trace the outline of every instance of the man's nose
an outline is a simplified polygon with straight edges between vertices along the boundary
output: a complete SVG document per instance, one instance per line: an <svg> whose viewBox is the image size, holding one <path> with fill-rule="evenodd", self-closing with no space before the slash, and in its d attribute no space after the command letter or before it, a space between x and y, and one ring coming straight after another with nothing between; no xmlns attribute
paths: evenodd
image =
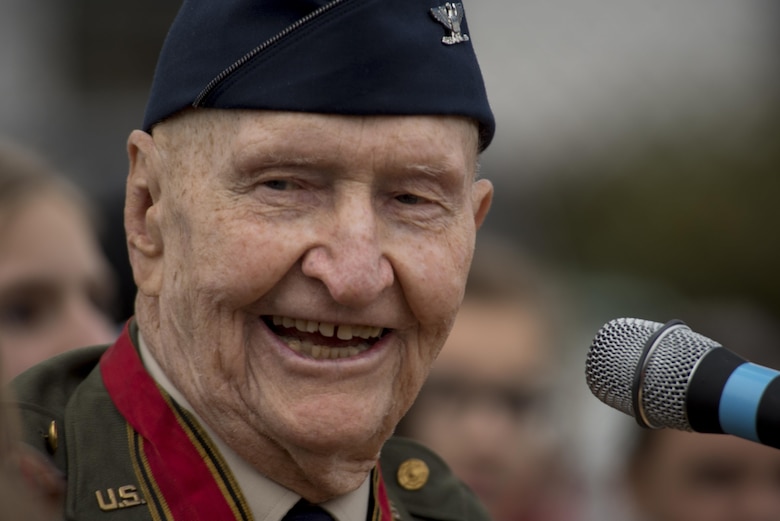
<svg viewBox="0 0 780 521"><path fill-rule="evenodd" d="M316 245L307 251L303 258L302 269L306 276L318 279L324 284L335 301L346 306L357 307L369 304L394 282L393 268L384 250L385 243L374 211L369 204L358 205L354 204L343 204L334 217L335 222L329 222L329 226L322 226L323 236L316 238Z"/></svg>

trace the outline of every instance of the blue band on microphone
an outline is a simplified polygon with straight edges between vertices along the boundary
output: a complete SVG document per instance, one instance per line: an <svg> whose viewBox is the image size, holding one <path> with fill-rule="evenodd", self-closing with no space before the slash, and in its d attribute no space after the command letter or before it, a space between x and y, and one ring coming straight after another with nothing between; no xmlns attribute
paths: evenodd
<svg viewBox="0 0 780 521"><path fill-rule="evenodd" d="M762 396L770 382L778 376L778 371L750 363L744 363L735 369L724 386L719 407L719 419L721 427L724 432L748 439L759 442L757 430L757 415Z"/></svg>

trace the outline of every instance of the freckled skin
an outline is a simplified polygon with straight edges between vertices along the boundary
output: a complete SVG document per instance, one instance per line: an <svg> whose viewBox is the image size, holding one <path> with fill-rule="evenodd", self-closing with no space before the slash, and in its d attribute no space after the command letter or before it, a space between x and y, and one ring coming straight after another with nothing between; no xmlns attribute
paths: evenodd
<svg viewBox="0 0 780 521"><path fill-rule="evenodd" d="M458 117L360 117L245 111L207 111L188 112L156 127L152 136L136 130L127 143L131 161L126 212L129 249L139 291L137 314L140 330L161 367L206 422L235 450L261 472L312 501L321 501L357 488L373 466L381 447L416 395L448 333L461 300L477 230L488 210L493 188L487 180L475 180L477 152L476 125ZM391 331L369 352L355 359L319 363L296 356L259 318L274 315L343 324L379 326Z"/></svg>

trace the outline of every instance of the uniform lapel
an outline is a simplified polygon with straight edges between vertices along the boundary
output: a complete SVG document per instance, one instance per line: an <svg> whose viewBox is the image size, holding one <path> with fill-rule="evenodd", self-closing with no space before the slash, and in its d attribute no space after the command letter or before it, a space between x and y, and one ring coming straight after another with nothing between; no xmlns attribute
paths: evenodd
<svg viewBox="0 0 780 521"><path fill-rule="evenodd" d="M252 517L245 501L229 469L207 435L191 415L172 400L154 381L146 371L132 342L127 325L116 343L108 349L101 359L100 366L105 386L114 404L127 421L128 442L135 472L141 485L145 500L155 521L188 521L239 520L250 521Z"/></svg>

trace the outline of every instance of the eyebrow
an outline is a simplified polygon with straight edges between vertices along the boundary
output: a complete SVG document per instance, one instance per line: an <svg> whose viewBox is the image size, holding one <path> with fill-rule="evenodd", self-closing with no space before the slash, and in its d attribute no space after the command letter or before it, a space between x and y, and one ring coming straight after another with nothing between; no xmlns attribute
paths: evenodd
<svg viewBox="0 0 780 521"><path fill-rule="evenodd" d="M434 177L440 176L446 174L451 173L454 169L448 166L437 164L411 163L404 167L409 171L422 173Z"/></svg>

